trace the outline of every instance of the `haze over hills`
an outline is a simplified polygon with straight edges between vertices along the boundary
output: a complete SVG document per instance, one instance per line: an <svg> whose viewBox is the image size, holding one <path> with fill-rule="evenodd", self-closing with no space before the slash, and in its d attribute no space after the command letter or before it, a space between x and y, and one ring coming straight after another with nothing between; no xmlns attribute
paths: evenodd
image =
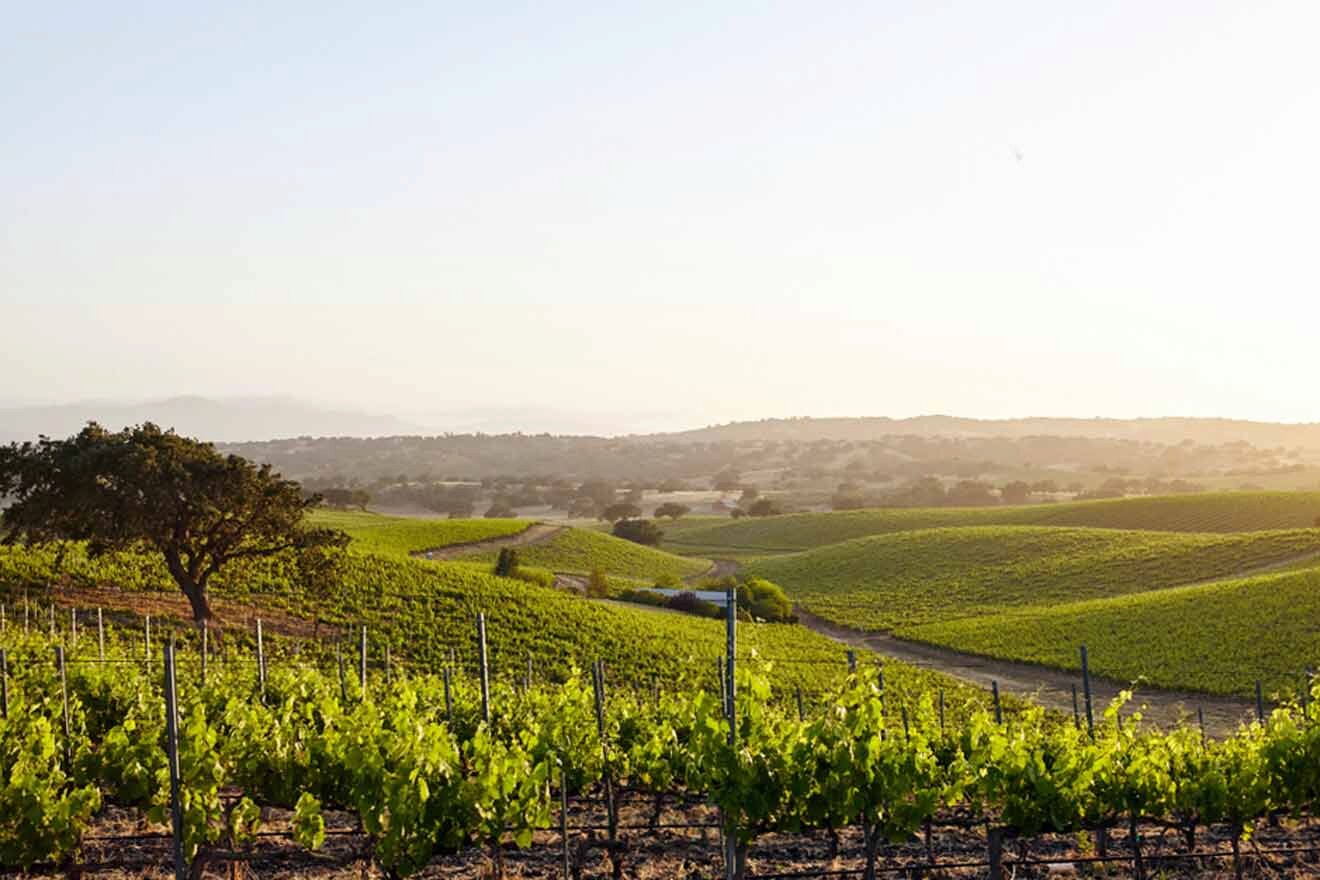
<svg viewBox="0 0 1320 880"><path fill-rule="evenodd" d="M1167 417L1126 419L1118 418L1031 417L1008 419L982 419L940 415L908 417L800 417L737 421L678 431L657 430L679 418L675 414L567 412L551 408L471 407L401 415L328 407L290 396L212 398L188 395L150 401L89 401L52 405L13 405L0 408L0 442L73 434L90 419L114 429L149 420L184 434L224 444L306 437L376 438L454 434L548 434L563 436L705 443L775 441L869 441L884 437L1017 438L1031 437L1100 438L1173 445L1189 440L1202 444L1247 443L1260 448L1286 447L1320 450L1320 423L1279 423L1220 418Z"/></svg>

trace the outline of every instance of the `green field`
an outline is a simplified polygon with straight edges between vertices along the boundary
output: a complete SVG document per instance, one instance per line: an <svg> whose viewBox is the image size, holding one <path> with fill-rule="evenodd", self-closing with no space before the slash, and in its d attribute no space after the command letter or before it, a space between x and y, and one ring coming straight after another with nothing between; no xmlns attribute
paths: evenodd
<svg viewBox="0 0 1320 880"><path fill-rule="evenodd" d="M1320 492L1223 492L1006 507L906 509L887 509L783 515L775 517L731 519L709 518L681 520L673 526L666 525L665 547L674 551L721 556L728 552L750 555L801 551L859 537L907 530L980 525L1043 525L1182 532L1225 532L1312 528L1320 515Z"/></svg>
<svg viewBox="0 0 1320 880"><path fill-rule="evenodd" d="M1257 678L1262 679L1266 693L1293 691L1304 668L1320 660L1320 568L1110 598L1023 609L983 618L967 618L900 629L897 634L974 653L1068 669L1079 669L1078 645L1087 644L1092 670L1124 681L1143 677L1153 685L1249 696Z"/></svg>
<svg viewBox="0 0 1320 880"><path fill-rule="evenodd" d="M634 579L652 581L657 578L682 578L698 575L711 566L706 560L683 557L614 537L594 530L567 528L550 540L517 547L520 562L558 572L587 573L596 567L608 574ZM498 551L484 551L464 557L494 562Z"/></svg>
<svg viewBox="0 0 1320 880"><path fill-rule="evenodd" d="M1131 594L1231 576L1320 555L1320 531L1312 529L1234 534L1198 534L1032 526L985 526L907 531L856 539L795 554L769 557L745 566L746 572L778 582L802 608L838 623L862 629L882 630L993 614L1018 607Z"/></svg>
<svg viewBox="0 0 1320 880"><path fill-rule="evenodd" d="M365 512L316 510L308 517L312 526L341 529L352 537L354 549L372 552L405 555L416 552L512 535L522 532L532 525L531 520L509 519L442 519L397 517Z"/></svg>

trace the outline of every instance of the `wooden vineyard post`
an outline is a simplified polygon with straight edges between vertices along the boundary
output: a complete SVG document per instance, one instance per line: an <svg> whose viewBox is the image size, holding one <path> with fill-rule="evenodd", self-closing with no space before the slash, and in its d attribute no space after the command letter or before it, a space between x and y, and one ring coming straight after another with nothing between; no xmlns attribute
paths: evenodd
<svg viewBox="0 0 1320 880"><path fill-rule="evenodd" d="M7 658L5 649L0 648L0 718L8 718L8 681Z"/></svg>
<svg viewBox="0 0 1320 880"><path fill-rule="evenodd" d="M1003 831L999 828L991 828L987 835L989 870L990 880L1003 880Z"/></svg>
<svg viewBox="0 0 1320 880"><path fill-rule="evenodd" d="M482 705L482 719L484 723L490 724L490 705L489 674L487 644L486 623L483 611L479 612L477 618L479 665L480 671L480 685Z"/></svg>
<svg viewBox="0 0 1320 880"><path fill-rule="evenodd" d="M6 628L6 620L5 605L0 602L0 634L4 633Z"/></svg>
<svg viewBox="0 0 1320 880"><path fill-rule="evenodd" d="M256 618L257 669L260 698L264 703L266 692L266 666L262 619Z"/></svg>
<svg viewBox="0 0 1320 880"><path fill-rule="evenodd" d="M181 774L179 752L179 736L174 647L172 642L165 645L165 694L167 733L168 767L170 786L174 868L176 880L185 880L188 875L184 857L182 837Z"/></svg>
<svg viewBox="0 0 1320 880"><path fill-rule="evenodd" d="M98 606L97 611L98 651L98 661L103 664L105 659L105 636L103 615L102 608Z"/></svg>
<svg viewBox="0 0 1320 880"><path fill-rule="evenodd" d="M938 708L939 722L941 733L943 733L945 729L945 691L941 688L938 692Z"/></svg>
<svg viewBox="0 0 1320 880"><path fill-rule="evenodd" d="M145 660L149 667L151 659L151 619L150 615L145 615L144 620L144 651Z"/></svg>
<svg viewBox="0 0 1320 880"><path fill-rule="evenodd" d="M799 721L805 721L805 716L802 691L800 686L795 689L796 703Z"/></svg>
<svg viewBox="0 0 1320 880"><path fill-rule="evenodd" d="M612 776L609 767L609 751L605 725L605 686L603 661L597 659L592 665L594 706L604 768L602 776L607 810L607 832L610 845L609 854L612 865L618 864L619 855L615 848L617 837L617 814Z"/></svg>
<svg viewBox="0 0 1320 880"><path fill-rule="evenodd" d="M359 672L360 694L361 699L365 702L367 695L367 629L366 625L362 625L360 629L359 648Z"/></svg>
<svg viewBox="0 0 1320 880"><path fill-rule="evenodd" d="M447 723L451 731L453 727L453 706L451 688L451 671L450 667L446 666L443 671L443 681Z"/></svg>
<svg viewBox="0 0 1320 880"><path fill-rule="evenodd" d="M721 656L717 658L717 677L719 686L720 704L723 712L727 710L726 678L725 673L724 657Z"/></svg>
<svg viewBox="0 0 1320 880"><path fill-rule="evenodd" d="M1080 650L1081 665L1083 679L1084 697L1088 734L1094 739L1094 727L1092 694L1089 670L1089 660L1086 645L1081 645Z"/></svg>
<svg viewBox="0 0 1320 880"><path fill-rule="evenodd" d="M560 765L560 827L562 867L564 880L570 880L571 873L570 852L568 833L568 810L567 773L561 758Z"/></svg>
<svg viewBox="0 0 1320 880"><path fill-rule="evenodd" d="M341 693L341 703L346 707L348 702L347 691L345 666L344 666L342 637L336 641L336 660L338 676Z"/></svg>
<svg viewBox="0 0 1320 880"><path fill-rule="evenodd" d="M1076 684L1073 684L1071 689L1072 691L1072 697L1074 721L1075 728L1080 729L1081 724L1080 719L1080 714L1078 698L1078 693Z"/></svg>
<svg viewBox="0 0 1320 880"><path fill-rule="evenodd" d="M999 689L997 680L992 680L992 695L996 725L1003 725L1002 710Z"/></svg>
<svg viewBox="0 0 1320 880"><path fill-rule="evenodd" d="M62 716L64 739L64 753L66 773L72 773L72 744L65 657L65 650L63 645L57 645L54 650L60 683L62 706Z"/></svg>
<svg viewBox="0 0 1320 880"><path fill-rule="evenodd" d="M1206 748L1207 740L1203 708L1199 705L1197 709L1197 714L1201 737L1202 748Z"/></svg>
<svg viewBox="0 0 1320 880"><path fill-rule="evenodd" d="M851 674L856 672L857 662L855 649L848 649L846 654L849 673Z"/></svg>
<svg viewBox="0 0 1320 880"><path fill-rule="evenodd" d="M209 637L208 639L209 628L207 620L203 619L201 628L200 651L200 659L201 683L203 687L207 684Z"/></svg>
<svg viewBox="0 0 1320 880"><path fill-rule="evenodd" d="M1256 711L1257 721L1261 723L1265 722L1265 714L1262 690L1262 683L1260 679L1255 680L1255 691Z"/></svg>

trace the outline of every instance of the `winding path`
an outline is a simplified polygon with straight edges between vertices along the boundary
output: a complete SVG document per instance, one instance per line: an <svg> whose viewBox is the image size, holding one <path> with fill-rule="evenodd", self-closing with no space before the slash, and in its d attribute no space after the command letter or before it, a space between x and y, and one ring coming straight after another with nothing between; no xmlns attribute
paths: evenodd
<svg viewBox="0 0 1320 880"><path fill-rule="evenodd" d="M450 560L476 553L508 547L516 547L541 543L552 539L565 531L567 527L538 522L515 534L475 541L447 545L437 548L412 552L414 556L431 560Z"/></svg>

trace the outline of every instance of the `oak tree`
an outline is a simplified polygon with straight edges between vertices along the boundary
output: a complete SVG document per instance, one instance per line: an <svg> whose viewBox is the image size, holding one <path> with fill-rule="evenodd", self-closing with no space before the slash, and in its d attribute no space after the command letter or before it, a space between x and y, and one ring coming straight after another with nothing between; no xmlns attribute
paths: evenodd
<svg viewBox="0 0 1320 880"><path fill-rule="evenodd" d="M294 553L305 572L326 571L326 557L347 545L348 537L337 530L307 527L303 516L320 501L319 496L304 497L298 484L236 455L221 455L211 444L180 436L150 423L113 433L93 422L68 439L47 438L0 447L0 494L12 500L0 519L4 542L33 544L82 540L90 556L133 550L157 553L189 602L197 626L215 625L207 588L213 578L234 561Z"/></svg>

